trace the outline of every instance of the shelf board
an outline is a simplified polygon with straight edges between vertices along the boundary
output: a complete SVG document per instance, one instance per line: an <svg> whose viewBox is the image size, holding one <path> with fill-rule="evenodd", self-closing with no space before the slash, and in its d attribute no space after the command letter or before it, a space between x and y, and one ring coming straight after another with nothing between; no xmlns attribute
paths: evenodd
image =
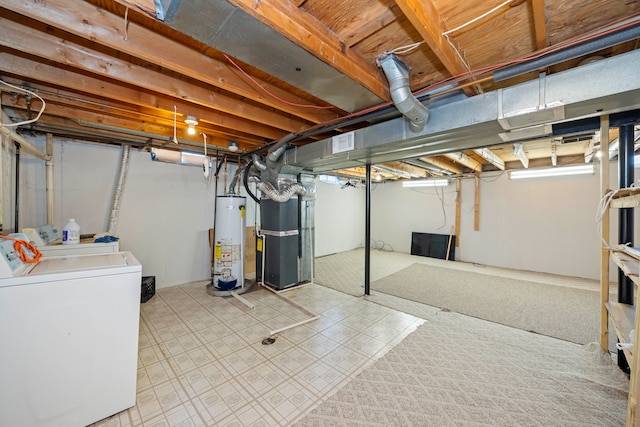
<svg viewBox="0 0 640 427"><path fill-rule="evenodd" d="M635 284L640 285L640 259L630 256L628 250L623 250L619 251L615 250L617 251L612 251L610 256L612 261L619 267L626 276L630 278Z"/></svg>
<svg viewBox="0 0 640 427"><path fill-rule="evenodd" d="M618 338L621 343L626 343L630 342L630 332L635 328L635 317L636 307L628 304L608 301L604 303L613 320ZM631 349L625 349L628 360L631 360Z"/></svg>
<svg viewBox="0 0 640 427"><path fill-rule="evenodd" d="M631 208L640 206L640 188L632 187L618 190L611 200L610 205L613 208Z"/></svg>

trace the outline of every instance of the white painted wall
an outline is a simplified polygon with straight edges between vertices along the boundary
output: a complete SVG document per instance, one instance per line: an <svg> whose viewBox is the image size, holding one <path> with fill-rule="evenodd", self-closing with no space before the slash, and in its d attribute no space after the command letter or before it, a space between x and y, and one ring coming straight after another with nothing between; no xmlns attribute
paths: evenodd
<svg viewBox="0 0 640 427"><path fill-rule="evenodd" d="M143 275L156 276L156 287L163 287L210 278L208 230L213 227L214 207L214 182L205 183L201 167L151 161L149 153L131 150L129 168L121 202L117 233L120 238L120 249L132 251L143 265ZM68 218L75 218L80 225L82 234L106 232L112 196L119 169L121 148L58 140L54 144L55 182L55 224L60 230ZM21 185L20 228L46 224L46 211L44 199L44 162L26 155L21 160ZM255 203L247 197L247 225L254 225ZM13 202L5 193L3 207L10 205L9 215L11 228L13 228ZM229 163L227 186L235 172L235 166ZM218 195L223 193L223 171L221 171L218 186ZM43 148L45 139L39 137L34 143Z"/></svg>
<svg viewBox="0 0 640 427"><path fill-rule="evenodd" d="M316 179L317 193L315 207L315 224L316 228L315 243L315 256L321 256L353 249L364 244L365 230L365 193L364 188L355 188L351 187L343 188L339 185L325 184Z"/></svg>
<svg viewBox="0 0 640 427"><path fill-rule="evenodd" d="M595 217L600 198L599 166L595 175L545 178L515 181L509 179L506 173L484 173L480 179L480 226L478 231L474 230L475 188L474 178L463 179L461 189L461 227L456 255L457 260L510 268L594 279L599 279L600 253L600 240L597 232ZM411 231L444 234L449 234L455 220L455 185L451 184L442 191L431 188L414 189L402 188L401 183L385 183L372 192L372 234L377 239L382 239L397 251L409 253ZM617 239L617 210L611 210L611 238ZM617 188L617 164L612 163L610 188ZM640 225L635 227L635 244L640 244ZM640 223L640 208L634 211L636 225ZM610 270L614 281L615 269L612 263Z"/></svg>
<svg viewBox="0 0 640 427"><path fill-rule="evenodd" d="M410 253L411 239L411 232L419 232L443 234L449 235L455 220L455 186L437 187L403 188L400 182L387 182L372 185L372 241L376 242L378 246L384 244L385 248L400 252Z"/></svg>

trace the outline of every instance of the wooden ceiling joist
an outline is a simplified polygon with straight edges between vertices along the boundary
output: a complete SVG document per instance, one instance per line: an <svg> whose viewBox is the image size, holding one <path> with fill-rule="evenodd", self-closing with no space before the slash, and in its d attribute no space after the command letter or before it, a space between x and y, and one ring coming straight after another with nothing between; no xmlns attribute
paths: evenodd
<svg viewBox="0 0 640 427"><path fill-rule="evenodd" d="M102 80L82 74L38 62L25 58L12 55L6 52L0 52L0 71L16 74L20 74L33 80L27 83L35 89L43 89L43 97L46 97L46 92L55 92L62 96L66 94L80 99L79 109L84 102L99 103L105 103L104 96L108 94L112 102L125 103L134 106L154 106L159 110L173 115L173 107L177 106L179 120L183 121L186 114L191 114L214 125L230 129L242 129L246 132L260 135L269 140L276 140L287 134L283 131L235 116L226 114L184 101L166 96L141 91L109 81ZM61 84L79 90L76 94L45 87L33 82L40 82L53 86ZM91 98L81 94L93 95Z"/></svg>
<svg viewBox="0 0 640 427"><path fill-rule="evenodd" d="M443 156L436 156L432 157L423 157L418 160L431 164L440 168L448 171L459 175L463 173L463 168L458 164Z"/></svg>
<svg viewBox="0 0 640 427"><path fill-rule="evenodd" d="M397 4L438 58L450 73L452 75L458 75L469 71L467 64L462 60L456 51L449 43L443 35L445 32L444 24L436 7L433 2L429 1L413 0L395 0ZM468 95L478 94L477 90L470 86L463 88Z"/></svg>
<svg viewBox="0 0 640 427"><path fill-rule="evenodd" d="M537 50L545 49L547 46L546 15L545 0L531 0L531 5L534 25L536 46Z"/></svg>
<svg viewBox="0 0 640 427"><path fill-rule="evenodd" d="M323 122L336 116L290 105L280 102L258 90L248 79L240 77L236 68L227 61L206 56L179 43L132 22L127 22L127 34L125 38L123 18L94 7L83 1L75 2L71 8L67 0L47 0L47 2L27 2L16 0L6 0L3 4L15 11L23 13L41 22L63 30L80 37L103 45L145 61L158 64L165 68L267 106L274 107L315 124ZM264 89L293 103L310 104L309 100L302 99L257 76L252 76ZM151 51L148 46L156 46Z"/></svg>
<svg viewBox="0 0 640 427"><path fill-rule="evenodd" d="M486 160L500 170L505 170L505 162L496 154L488 148L483 148L479 149L472 150L477 154Z"/></svg>
<svg viewBox="0 0 640 427"><path fill-rule="evenodd" d="M62 39L51 34L41 32L0 17L0 25L6 33L0 40L0 45L16 48L25 53L34 55L104 77L136 84L145 89L192 102L216 110L241 117L249 115L262 124L292 132L297 132L309 127L309 123L292 118L287 118L273 111L211 89L153 71L143 67Z"/></svg>
<svg viewBox="0 0 640 427"><path fill-rule="evenodd" d="M454 153L450 153L443 155L446 157L455 162L459 163L472 170L478 172L482 172L482 165L477 161L473 159L465 154L461 152Z"/></svg>

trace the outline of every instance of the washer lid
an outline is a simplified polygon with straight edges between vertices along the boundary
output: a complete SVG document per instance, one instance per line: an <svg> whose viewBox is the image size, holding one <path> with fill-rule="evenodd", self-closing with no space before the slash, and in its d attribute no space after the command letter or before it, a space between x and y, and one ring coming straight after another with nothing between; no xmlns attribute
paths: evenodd
<svg viewBox="0 0 640 427"><path fill-rule="evenodd" d="M74 271L80 271L109 268L122 267L129 265L129 259L125 254L126 253L114 253L87 255L80 255L44 258L28 273L29 276L67 272Z"/></svg>

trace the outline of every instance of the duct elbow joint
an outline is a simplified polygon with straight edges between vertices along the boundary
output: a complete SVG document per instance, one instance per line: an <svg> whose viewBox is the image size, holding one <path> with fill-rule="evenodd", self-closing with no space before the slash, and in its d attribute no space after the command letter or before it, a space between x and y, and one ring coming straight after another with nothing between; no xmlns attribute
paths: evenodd
<svg viewBox="0 0 640 427"><path fill-rule="evenodd" d="M429 110L418 99L413 96L409 86L409 68L392 54L383 58L379 62L389 82L391 98L398 109L409 121L410 129L415 132L421 131L425 126L429 116Z"/></svg>
<svg viewBox="0 0 640 427"><path fill-rule="evenodd" d="M256 154L252 155L253 165L254 166L260 171L264 171L268 168L267 167L265 163L261 161L260 157Z"/></svg>

